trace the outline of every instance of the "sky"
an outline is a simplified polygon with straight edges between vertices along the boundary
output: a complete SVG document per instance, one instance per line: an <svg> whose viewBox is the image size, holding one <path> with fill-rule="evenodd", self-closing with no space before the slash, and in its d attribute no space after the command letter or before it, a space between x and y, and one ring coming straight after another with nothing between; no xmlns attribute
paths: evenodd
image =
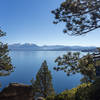
<svg viewBox="0 0 100 100"><path fill-rule="evenodd" d="M64 25L63 23L62 23L55 25L52 23L54 19L54 15L51 12L51 10L53 10L58 7L63 0L0 0L0 27L1 27L3 31L7 33L7 36L0 39L2 42L10 44L19 43L23 44L24 43L33 43L41 46L42 45L66 45L71 46L75 45L86 46L95 46L100 47L100 29L95 30L85 35L79 36L70 36L66 34L63 33Z"/></svg>

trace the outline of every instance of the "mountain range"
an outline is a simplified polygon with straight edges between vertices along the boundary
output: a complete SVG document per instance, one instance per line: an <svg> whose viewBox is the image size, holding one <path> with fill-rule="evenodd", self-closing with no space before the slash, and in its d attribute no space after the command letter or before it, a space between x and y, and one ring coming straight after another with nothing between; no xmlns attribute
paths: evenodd
<svg viewBox="0 0 100 100"><path fill-rule="evenodd" d="M85 51L83 52L88 51L86 52L91 51L96 51L97 50L96 47L91 46L87 47L89 46L68 46L60 45L56 45L46 46L48 45L43 46L39 46L35 44L26 43L24 44L16 43L18 44L14 44L8 45L8 48L11 50L20 50L18 51L22 50L26 50L37 51Z"/></svg>

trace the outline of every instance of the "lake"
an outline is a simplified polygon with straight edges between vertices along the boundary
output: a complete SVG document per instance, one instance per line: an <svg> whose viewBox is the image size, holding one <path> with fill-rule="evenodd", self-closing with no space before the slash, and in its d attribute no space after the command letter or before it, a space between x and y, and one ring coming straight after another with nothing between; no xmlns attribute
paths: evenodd
<svg viewBox="0 0 100 100"><path fill-rule="evenodd" d="M30 81L33 77L35 79L36 74L38 71L43 61L46 60L48 65L48 67L51 72L53 80L53 85L56 92L59 93L65 90L66 89L70 89L74 87L75 87L80 84L80 80L82 76L83 75L77 74L70 76L68 76L62 71L57 72L52 68L56 66L56 63L54 61L57 57L62 55L66 53L66 51L10 51L10 56L12 59L12 63L15 68L14 72L13 72L8 76L0 77L0 81L2 85L2 88L0 88L1 89L2 89L9 84L9 83L14 82L29 84L31 84Z"/></svg>

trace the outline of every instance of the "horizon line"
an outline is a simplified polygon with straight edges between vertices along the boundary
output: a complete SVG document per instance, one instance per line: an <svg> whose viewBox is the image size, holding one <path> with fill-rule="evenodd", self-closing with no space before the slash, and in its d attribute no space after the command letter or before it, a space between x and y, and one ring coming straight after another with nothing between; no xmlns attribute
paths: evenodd
<svg viewBox="0 0 100 100"><path fill-rule="evenodd" d="M8 43L8 45L20 44L21 45L26 44L30 44L30 45L34 44L38 46L75 46L88 47L100 47L100 46L95 46L91 45L93 46L89 45L71 45L59 44L45 44L41 45L34 43Z"/></svg>

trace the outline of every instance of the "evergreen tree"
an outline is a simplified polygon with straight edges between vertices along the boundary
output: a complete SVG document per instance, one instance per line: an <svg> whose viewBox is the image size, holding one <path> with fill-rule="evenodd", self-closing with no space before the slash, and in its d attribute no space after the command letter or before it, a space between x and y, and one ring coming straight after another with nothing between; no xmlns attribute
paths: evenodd
<svg viewBox="0 0 100 100"><path fill-rule="evenodd" d="M53 15L54 13L55 19L54 24L60 23L61 22L65 24L65 26L64 33L68 33L70 35L80 35L85 34L94 30L98 28L100 28L100 0L63 0L65 1L61 3L60 7L52 11Z"/></svg>
<svg viewBox="0 0 100 100"><path fill-rule="evenodd" d="M6 44L2 44L4 43L0 42L0 76L4 76L10 74L11 70L12 72L13 67L11 63L11 59L8 55L9 51L8 49L8 45ZM5 36L5 34L1 29L0 32L0 37Z"/></svg>
<svg viewBox="0 0 100 100"><path fill-rule="evenodd" d="M35 94L36 96L40 96L47 97L49 95L53 94L54 92L53 86L52 83L52 78L51 73L48 69L47 63L48 62L44 61L41 66L41 67L38 72L36 76L36 81L34 82L32 82L34 90L35 90Z"/></svg>
<svg viewBox="0 0 100 100"><path fill-rule="evenodd" d="M94 65L93 56L90 54L88 54L82 57L81 56L79 52L73 52L75 53L69 52L68 53L62 56L63 57L59 57L54 61L56 62L58 67L54 67L54 70L58 71L62 70L67 73L68 76L72 74L79 73L80 73L84 76L81 80L82 84L84 82L90 82L95 79L96 73L96 69Z"/></svg>

